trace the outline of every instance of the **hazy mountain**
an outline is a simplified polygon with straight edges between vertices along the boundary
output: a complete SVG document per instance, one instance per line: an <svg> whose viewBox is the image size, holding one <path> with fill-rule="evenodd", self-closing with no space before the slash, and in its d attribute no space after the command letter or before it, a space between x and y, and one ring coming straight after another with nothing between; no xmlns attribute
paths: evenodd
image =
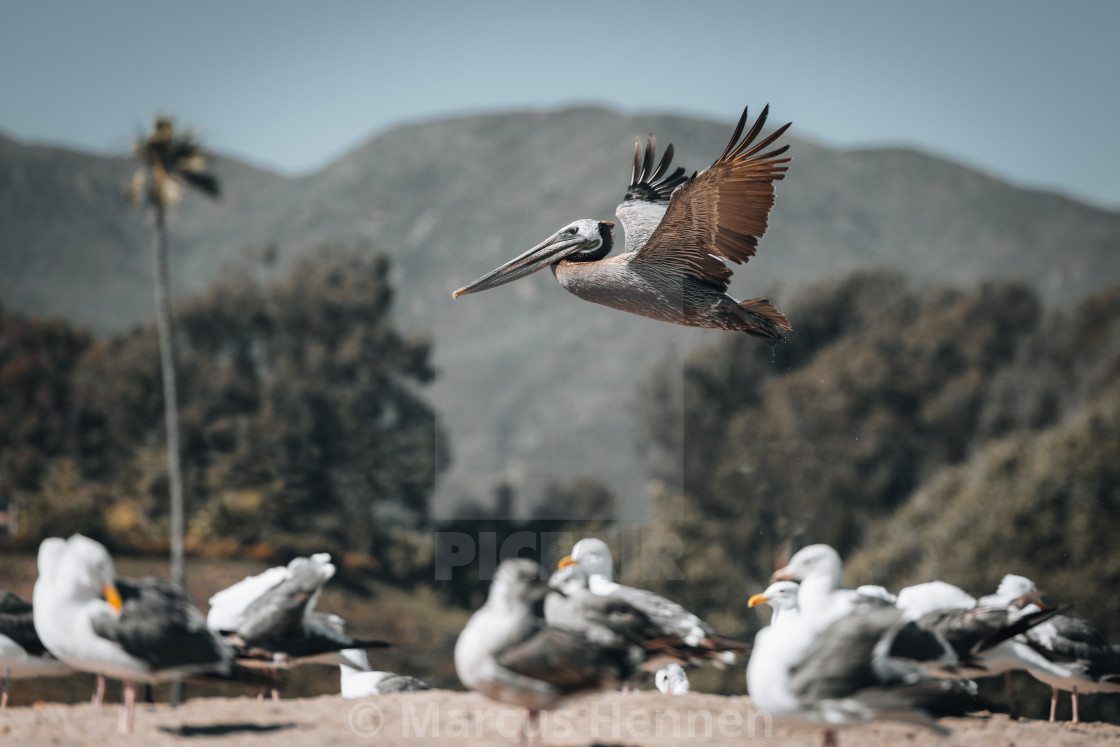
<svg viewBox="0 0 1120 747"><path fill-rule="evenodd" d="M664 325L582 302L560 290L547 273L453 303L450 292L579 217L609 218L626 185L635 135L651 132L677 148L676 162L691 170L705 167L723 150L732 126L670 116L625 117L598 108L478 116L405 126L379 136L317 172L297 179L273 175L223 157L214 164L227 194L218 204L189 198L171 220L173 271L180 289L200 290L232 261L249 262L254 248L274 243L279 259L272 273L321 242L367 240L394 257L399 294L397 312L406 329L433 334L440 377L431 394L451 433L455 466L440 486L438 503L444 508L465 495L487 496L496 481L506 476L531 500L541 479L589 474L617 486L633 517L642 514L642 473L631 452L629 405L634 387L653 362L710 342L723 333ZM982 278L1015 276L1030 280L1050 303L1063 304L1120 281L1120 213L1104 211L1052 194L1022 190L957 164L904 149L833 150L790 137L793 160L757 258L737 271L731 293L742 298L766 294L781 305L811 282L875 262L901 266L916 277L971 285ZM61 314L105 332L149 318L152 309L147 225L120 195L134 167L127 159L102 158L54 148L26 146L0 136L0 300L10 308L37 314Z"/></svg>

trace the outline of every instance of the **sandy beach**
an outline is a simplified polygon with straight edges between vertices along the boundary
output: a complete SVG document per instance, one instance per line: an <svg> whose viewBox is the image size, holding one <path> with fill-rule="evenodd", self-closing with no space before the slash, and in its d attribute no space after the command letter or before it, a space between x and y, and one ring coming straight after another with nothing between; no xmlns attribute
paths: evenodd
<svg viewBox="0 0 1120 747"><path fill-rule="evenodd" d="M359 744L516 745L523 714L471 693L438 690L349 700L333 695L270 702L245 697L193 699L175 708L165 704L139 706L134 735L125 738L116 731L119 703L97 709L87 704L43 704L10 708L0 715L0 739L6 745L78 744L93 745L181 745L192 741L221 747L278 743L308 745ZM748 738L775 745L819 746L821 735L816 730L793 731L772 723L766 714L753 710L749 698L695 694L672 698L653 692L593 696L570 702L567 707L541 715L545 745L740 745ZM1120 741L1120 726L1103 723L1070 724L1029 720L1011 721L1005 715L983 713L964 718L943 719L940 723L953 731L947 740L922 727L884 723L850 728L840 732L840 745L957 745L1039 747L1054 745L1101 745Z"/></svg>

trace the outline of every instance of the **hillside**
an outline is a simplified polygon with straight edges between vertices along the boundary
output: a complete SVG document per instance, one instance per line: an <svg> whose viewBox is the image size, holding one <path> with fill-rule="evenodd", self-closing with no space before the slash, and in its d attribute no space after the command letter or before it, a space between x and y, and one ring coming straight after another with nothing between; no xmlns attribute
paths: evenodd
<svg viewBox="0 0 1120 747"><path fill-rule="evenodd" d="M222 158L215 163L227 197L217 204L187 200L171 224L176 277L182 290L199 291L233 261L244 261L249 249L273 242L278 251L277 271L320 242L366 240L394 256L398 316L406 329L433 334L438 380L429 393L450 431L454 463L438 492L436 516L466 496L486 497L499 479L508 479L531 497L548 476L592 475L616 487L631 518L646 517L641 472L630 442L632 386L653 362L712 343L723 333L672 327L581 303L561 291L546 274L452 304L449 292L579 217L610 217L625 183L634 136L651 131L677 147L677 162L689 169L705 167L725 146L731 126L670 116L625 117L597 108L491 115L404 126L379 136L314 174L290 180ZM793 138L793 161L757 259L737 273L731 292L741 298L766 294L782 305L810 283L868 264L892 264L918 278L972 285L982 277L1026 278L1050 304L1066 304L1120 280L1120 213L1098 210L1052 194L1022 190L957 164L903 149L832 150ZM60 314L104 332L147 319L151 309L145 221L119 195L133 167L126 159L108 159L0 139L0 297L9 308L36 314Z"/></svg>

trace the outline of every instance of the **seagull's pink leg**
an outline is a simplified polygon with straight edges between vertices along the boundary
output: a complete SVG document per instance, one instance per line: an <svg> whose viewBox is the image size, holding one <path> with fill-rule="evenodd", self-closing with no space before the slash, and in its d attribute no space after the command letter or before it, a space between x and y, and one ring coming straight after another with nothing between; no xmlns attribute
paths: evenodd
<svg viewBox="0 0 1120 747"><path fill-rule="evenodd" d="M93 706L100 708L103 704L106 685L105 675L97 674L96 679L95 690L91 702Z"/></svg>
<svg viewBox="0 0 1120 747"><path fill-rule="evenodd" d="M1076 685L1074 685L1071 693L1072 715L1072 723L1079 723L1079 715L1078 692Z"/></svg>
<svg viewBox="0 0 1120 747"><path fill-rule="evenodd" d="M1056 710L1058 703L1059 695L1059 691L1056 687L1052 687L1052 695L1049 721L1054 722L1056 719Z"/></svg>
<svg viewBox="0 0 1120 747"><path fill-rule="evenodd" d="M135 682L131 681L125 681L123 695L124 706L118 722L118 730L124 734L131 734L133 729L136 692Z"/></svg>

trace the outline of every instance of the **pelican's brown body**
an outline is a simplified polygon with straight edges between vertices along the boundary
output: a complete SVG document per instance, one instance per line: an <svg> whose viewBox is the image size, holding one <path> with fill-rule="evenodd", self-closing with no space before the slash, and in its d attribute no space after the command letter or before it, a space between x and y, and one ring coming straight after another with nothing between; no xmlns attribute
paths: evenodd
<svg viewBox="0 0 1120 747"><path fill-rule="evenodd" d="M576 221L535 247L454 293L453 297L495 287L550 266L559 284L579 298L648 318L688 326L747 332L771 344L783 341L791 330L790 322L764 298L737 301L726 293L733 272L726 262L745 263L755 254L758 237L764 234L774 199L773 182L783 178L789 158L779 158L789 146L761 153L788 128L787 124L755 144L769 112L765 108L751 129L740 141L747 119L746 109L723 155L709 168L688 178L680 167L666 176L674 152L670 144L655 170L655 141L651 135L644 150L637 145L630 187L616 211L626 231L626 252L610 258L614 223L589 219Z"/></svg>
<svg viewBox="0 0 1120 747"><path fill-rule="evenodd" d="M662 272L656 267L635 266L627 261L631 255L627 253L596 262L577 262L562 260L552 266L558 284L581 299L656 320L688 326L744 332L778 342L785 336L771 332L773 325L788 331L789 326L784 317L763 299L754 299L741 303L709 284L692 277Z"/></svg>

